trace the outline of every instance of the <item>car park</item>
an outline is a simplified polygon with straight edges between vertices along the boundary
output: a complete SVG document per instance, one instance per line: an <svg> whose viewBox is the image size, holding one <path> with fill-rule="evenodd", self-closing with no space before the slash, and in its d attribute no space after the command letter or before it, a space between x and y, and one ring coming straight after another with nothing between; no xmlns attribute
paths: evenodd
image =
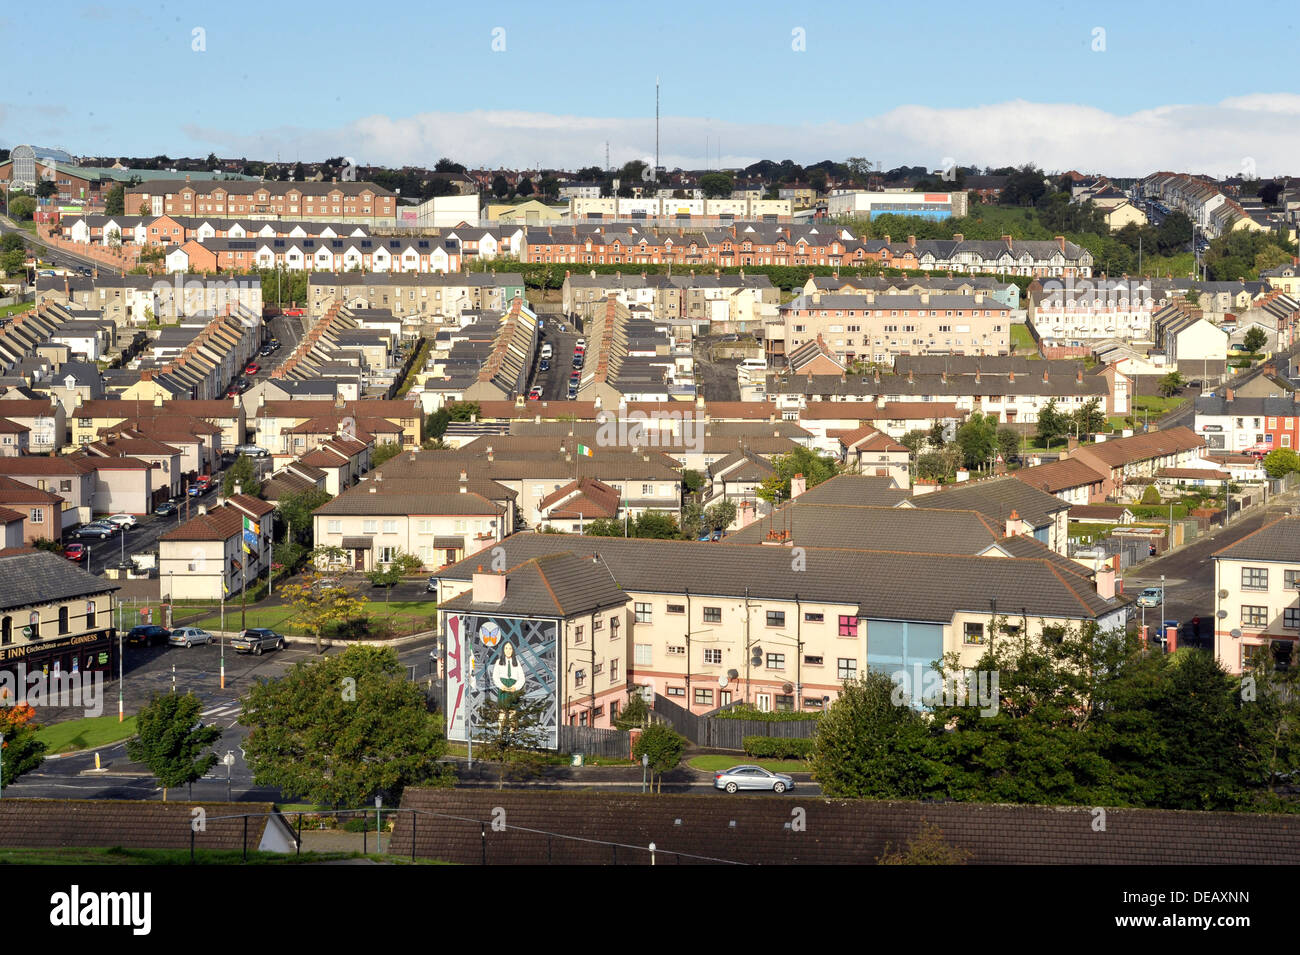
<svg viewBox="0 0 1300 955"><path fill-rule="evenodd" d="M770 791L779 794L795 788L795 783L790 775L773 773L756 765L738 765L724 771L715 771L714 787L733 794L740 790Z"/></svg>
<svg viewBox="0 0 1300 955"><path fill-rule="evenodd" d="M284 637L272 630L264 628L250 628L242 631L231 642L231 647L237 652L261 655L266 649L284 649L287 644Z"/></svg>
<svg viewBox="0 0 1300 955"><path fill-rule="evenodd" d="M142 625L131 628L126 638L128 644L138 644L148 646L164 644L168 641L171 631L164 627L156 625Z"/></svg>
<svg viewBox="0 0 1300 955"><path fill-rule="evenodd" d="M201 645L213 643L215 638L208 631L195 627L182 627L173 630L167 641L169 645L178 646L189 648L196 644Z"/></svg>
<svg viewBox="0 0 1300 955"><path fill-rule="evenodd" d="M137 526L138 522L136 518L132 515L124 513L117 513L104 520L123 529L128 529Z"/></svg>

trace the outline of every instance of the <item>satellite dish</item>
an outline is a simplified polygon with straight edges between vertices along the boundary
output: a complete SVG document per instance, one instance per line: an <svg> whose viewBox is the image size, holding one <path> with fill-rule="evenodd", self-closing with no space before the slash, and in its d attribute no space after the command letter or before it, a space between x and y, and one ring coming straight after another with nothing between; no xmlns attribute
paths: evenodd
<svg viewBox="0 0 1300 955"><path fill-rule="evenodd" d="M1229 592L1225 589L1221 589L1218 593L1219 599L1225 599L1229 597ZM1226 612L1224 615L1226 616Z"/></svg>
<svg viewBox="0 0 1300 955"><path fill-rule="evenodd" d="M782 690L784 694L788 695L793 692L794 686L788 682L783 685Z"/></svg>
<svg viewBox="0 0 1300 955"><path fill-rule="evenodd" d="M733 680L738 679L739 675L738 671L735 669L728 669L726 676L728 680Z"/></svg>
<svg viewBox="0 0 1300 955"><path fill-rule="evenodd" d="M1216 616L1220 619L1226 619L1229 613L1225 610L1219 610Z"/></svg>
<svg viewBox="0 0 1300 955"><path fill-rule="evenodd" d="M1233 629L1229 634L1235 639L1240 639L1242 635L1242 631L1239 629Z"/></svg>
<svg viewBox="0 0 1300 955"><path fill-rule="evenodd" d="M726 689L729 684L728 676L725 674L720 674L717 679L717 683L720 689Z"/></svg>

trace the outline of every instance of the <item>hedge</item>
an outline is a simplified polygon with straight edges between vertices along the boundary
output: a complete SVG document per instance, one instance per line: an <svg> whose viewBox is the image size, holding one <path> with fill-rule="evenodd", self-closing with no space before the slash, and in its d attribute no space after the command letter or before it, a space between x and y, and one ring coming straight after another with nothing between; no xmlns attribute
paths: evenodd
<svg viewBox="0 0 1300 955"><path fill-rule="evenodd" d="M815 744L814 739L747 736L742 739L745 755L757 758L782 759L808 759L812 756Z"/></svg>
<svg viewBox="0 0 1300 955"><path fill-rule="evenodd" d="M741 705L718 711L710 716L719 719L748 720L767 722L777 722L815 720L821 716L820 712L772 711L761 711L750 705Z"/></svg>

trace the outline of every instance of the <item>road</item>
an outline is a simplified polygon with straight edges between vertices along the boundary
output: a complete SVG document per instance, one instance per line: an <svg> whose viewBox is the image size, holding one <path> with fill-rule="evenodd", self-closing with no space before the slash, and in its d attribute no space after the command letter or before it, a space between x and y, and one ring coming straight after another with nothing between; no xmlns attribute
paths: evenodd
<svg viewBox="0 0 1300 955"><path fill-rule="evenodd" d="M552 344L553 355L550 361L550 369L544 373L539 370L540 358L534 366L531 383L543 387L542 399L548 401L560 401L567 400L567 391L569 379L573 366L574 345L580 335L574 331L572 326L566 323L566 331L561 332L554 323L549 322L543 331L542 342Z"/></svg>
<svg viewBox="0 0 1300 955"><path fill-rule="evenodd" d="M11 220L4 216L0 216L0 233L15 232L23 236L29 243L41 246L43 250L42 258L53 265L74 269L85 267L98 268L100 272L115 275L121 275L123 271L93 259L52 247L45 239L25 229L20 228Z"/></svg>

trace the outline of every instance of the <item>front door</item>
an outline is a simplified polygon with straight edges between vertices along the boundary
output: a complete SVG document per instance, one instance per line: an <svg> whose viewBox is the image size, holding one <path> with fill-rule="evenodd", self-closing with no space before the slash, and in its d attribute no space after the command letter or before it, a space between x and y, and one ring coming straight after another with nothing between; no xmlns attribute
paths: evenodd
<svg viewBox="0 0 1300 955"><path fill-rule="evenodd" d="M756 701L757 709L761 712L771 712L771 694L761 693L756 695Z"/></svg>
<svg viewBox="0 0 1300 955"><path fill-rule="evenodd" d="M355 556L354 561L354 569L358 571L364 571L364 550L360 549L356 549L354 552Z"/></svg>

